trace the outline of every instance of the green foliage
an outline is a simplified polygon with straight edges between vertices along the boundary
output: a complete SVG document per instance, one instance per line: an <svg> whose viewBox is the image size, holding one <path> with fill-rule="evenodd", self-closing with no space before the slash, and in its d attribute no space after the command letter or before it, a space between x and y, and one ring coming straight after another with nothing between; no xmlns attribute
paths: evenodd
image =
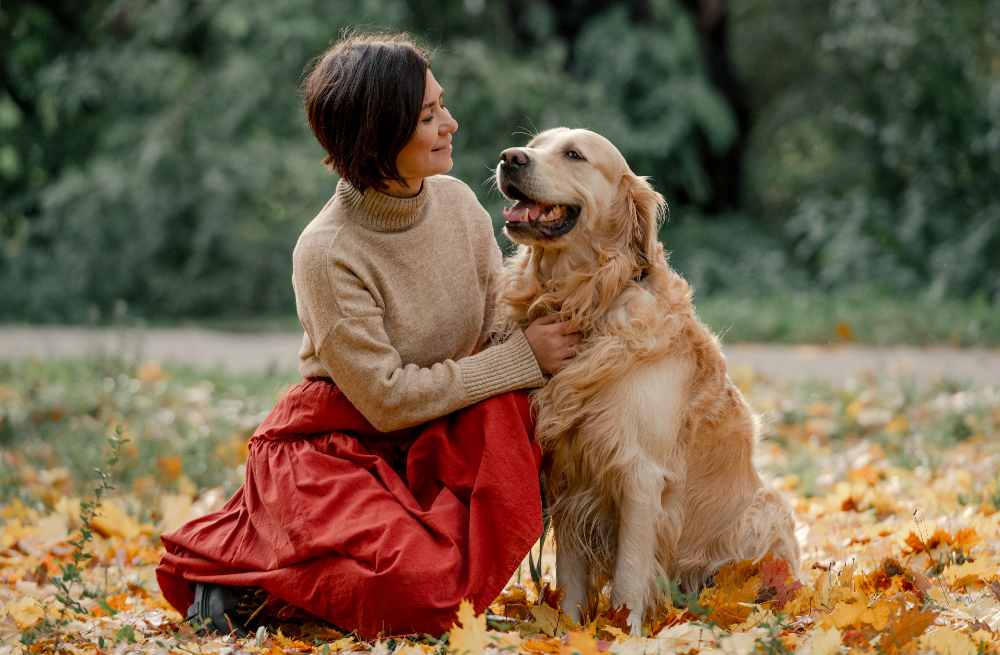
<svg viewBox="0 0 1000 655"><path fill-rule="evenodd" d="M500 2L471 12L461 0L409 4L395 0L276 0L262 4L241 0L102 0L79 7L15 0L5 0L0 15L3 90L0 94L0 240L0 320L105 322L121 308L147 318L270 315L293 311L290 252L300 231L331 195L336 180L319 163L323 153L309 132L296 90L305 65L345 28L356 26L410 27L436 50L435 68L458 122L455 175L470 183L498 217L500 197L482 184L501 149L527 141L513 132L567 124L587 125L616 139L637 168L657 177L658 187L700 198L707 188L697 155L696 133L704 134L713 145L725 148L735 133L728 108L705 80L694 25L674 0L656 1L655 24L638 26L617 6L588 22L576 45L577 60L569 61L571 45L537 24L541 45L518 47Z"/></svg>
<svg viewBox="0 0 1000 655"><path fill-rule="evenodd" d="M695 305L701 319L724 338L725 343L768 342L803 344L825 344L856 343L886 346L905 344L919 346L946 344L967 347L1000 347L1000 306L986 302L981 294L969 301L900 297L865 289L856 289L831 294L813 291L780 292L769 295L745 295L725 290L706 297L695 295Z"/></svg>
<svg viewBox="0 0 1000 655"><path fill-rule="evenodd" d="M79 517L82 525L79 538L67 542L73 549L69 555L69 562L59 562L61 575L49 576L49 583L55 588L54 597L59 604L58 616L45 616L20 636L19 642L28 647L40 640L50 641L53 645L52 652L58 652L60 638L72 618L70 613L87 614L87 610L73 594L73 586L81 587L83 594L95 598L100 598L99 605L113 613L105 599L98 590L86 588L82 573L87 564L94 556L86 551L93 540L93 531L89 527L94 519L99 516L100 499L106 492L116 489L109 482L112 469L118 461L120 450L129 440L120 438L123 432L122 426L118 425L114 436L107 439L110 450L104 462L104 467L96 469L100 477L93 488L93 500L81 502ZM130 644L136 641L131 627L127 626L130 636ZM123 631L119 631L120 639Z"/></svg>
<svg viewBox="0 0 1000 655"><path fill-rule="evenodd" d="M757 0L734 2L745 19L737 48L759 60L748 69L761 117L752 138L749 189L758 219L786 240L791 265L805 272L814 288L840 289L847 285L874 286L893 293L929 292L933 297L969 296L979 291L1000 302L1000 62L995 55L1000 44L1000 2L951 3L944 0L829 0L776 9ZM764 20L787 9L790 13L770 27Z"/></svg>
<svg viewBox="0 0 1000 655"><path fill-rule="evenodd" d="M956 4L947 0L728 0L732 55L749 90L753 120L744 163L745 206L730 215L704 216L693 210L713 192L702 158L742 142L733 108L711 82L698 20L680 0L586 3L589 13L570 37L559 25L580 6L551 1L281 0L99 0L87 3L3 0L0 17L0 320L106 323L126 315L157 321L199 317L227 321L292 314L291 250L300 231L332 194L335 178L320 165L322 153L309 131L296 90L305 66L347 27L411 28L434 52L434 69L457 121L454 175L470 184L499 225L502 200L489 181L500 150L527 142L532 132L558 125L587 127L608 136L671 203L673 221L661 234L679 270L694 281L700 296L843 291L1000 300L1000 0Z"/></svg>
<svg viewBox="0 0 1000 655"><path fill-rule="evenodd" d="M50 160L33 163L18 149L13 157L24 162L15 175L4 175L3 232L5 238L0 286L6 316L38 320L82 320L109 313L118 298L128 301L136 314L202 315L223 313L232 306L259 313L288 308L291 301L289 252L299 231L332 189L332 180L316 162L320 155L301 119L295 88L305 61L325 47L339 6L288 0L281 3L136 1L96 3L80 26L90 39L51 57L39 56L31 69L8 85L33 98L35 108L16 106L7 93L0 110L33 131L22 152L51 151ZM18 49L44 48L51 31L34 18L45 11L30 3L4 3L4 20L12 21ZM12 70L26 57L15 48Z"/></svg>

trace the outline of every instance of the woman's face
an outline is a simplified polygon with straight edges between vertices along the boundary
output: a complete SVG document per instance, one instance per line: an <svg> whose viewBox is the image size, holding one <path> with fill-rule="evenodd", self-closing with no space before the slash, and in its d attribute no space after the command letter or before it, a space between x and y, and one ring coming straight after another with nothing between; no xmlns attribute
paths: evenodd
<svg viewBox="0 0 1000 655"><path fill-rule="evenodd" d="M422 108L415 133L400 152L396 161L399 172L406 179L406 185L390 184L387 193L394 195L412 196L419 193L423 178L448 172L453 166L452 158L451 134L457 130L457 124L443 104L443 91L428 67L426 75L425 93Z"/></svg>

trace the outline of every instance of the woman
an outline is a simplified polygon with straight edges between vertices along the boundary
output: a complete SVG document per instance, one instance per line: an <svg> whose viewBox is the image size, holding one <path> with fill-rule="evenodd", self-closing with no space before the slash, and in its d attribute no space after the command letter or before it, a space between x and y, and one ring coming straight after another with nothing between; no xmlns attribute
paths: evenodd
<svg viewBox="0 0 1000 655"><path fill-rule="evenodd" d="M460 600L470 598L480 612L497 596L540 533L539 458L526 391L569 363L580 335L546 318L493 344L494 283L502 264L489 217L466 185L442 174L451 170L451 134L457 130L425 53L404 36L361 35L341 40L320 59L303 87L313 133L328 153L325 163L341 176L334 197L302 233L293 256L293 280L299 317L305 329L299 367L304 380L287 392L250 441L245 483L224 508L162 537L167 552L156 572L164 595L175 607L221 631L242 633L269 610L292 606L369 638L381 633L441 633L449 628Z"/></svg>

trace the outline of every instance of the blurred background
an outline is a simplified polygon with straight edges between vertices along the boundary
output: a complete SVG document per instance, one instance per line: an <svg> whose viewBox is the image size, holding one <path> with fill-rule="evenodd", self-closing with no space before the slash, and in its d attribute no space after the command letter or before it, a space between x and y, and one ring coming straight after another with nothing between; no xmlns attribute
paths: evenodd
<svg viewBox="0 0 1000 655"><path fill-rule="evenodd" d="M249 436L285 390L300 379L294 368L301 338L290 280L291 252L299 233L331 196L336 184L308 127L297 90L308 62L350 28L409 29L434 53L434 71L457 123L453 174L470 185L498 223L503 202L488 182L500 151L549 126L584 126L607 136L671 203L660 235L673 265L694 285L699 316L724 337L730 374L763 417L769 437L758 462L797 494L825 496L837 511L868 510L874 494L918 498L927 517L999 509L1000 347L1000 0L0 0L0 523L20 531L69 498L88 493L117 424L129 440L113 473L125 514L159 532L214 507L242 484Z"/></svg>
<svg viewBox="0 0 1000 655"><path fill-rule="evenodd" d="M732 339L821 342L1000 344L1000 0L306 0L3 0L0 6L0 323L143 324L295 327L290 255L297 236L332 194L337 180L320 163L323 153L309 131L297 92L304 67L346 28L410 29L434 53L433 66L458 125L452 174L469 184L498 222L503 201L487 181L501 149L525 143L533 132L559 125L589 127L614 141L636 173L649 176L671 205L660 235L675 267L693 284L702 318Z"/></svg>

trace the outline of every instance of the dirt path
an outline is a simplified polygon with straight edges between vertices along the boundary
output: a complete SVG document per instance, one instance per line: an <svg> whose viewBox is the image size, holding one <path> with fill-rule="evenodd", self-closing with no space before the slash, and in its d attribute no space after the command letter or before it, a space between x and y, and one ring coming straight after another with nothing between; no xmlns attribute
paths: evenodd
<svg viewBox="0 0 1000 655"><path fill-rule="evenodd" d="M297 354L301 341L301 333L231 333L192 328L128 330L19 326L0 326L0 359L18 359L30 357L79 357L100 353L123 356L138 361L152 360L205 367L221 367L235 373L261 371L271 367L281 370L293 370L298 366ZM941 377L960 382L1000 385L1000 349L959 349L943 347L921 348L842 345L826 347L759 344L732 344L724 347L730 368L749 366L757 372L779 380L844 380L865 371L875 373L908 373L923 377Z"/></svg>

